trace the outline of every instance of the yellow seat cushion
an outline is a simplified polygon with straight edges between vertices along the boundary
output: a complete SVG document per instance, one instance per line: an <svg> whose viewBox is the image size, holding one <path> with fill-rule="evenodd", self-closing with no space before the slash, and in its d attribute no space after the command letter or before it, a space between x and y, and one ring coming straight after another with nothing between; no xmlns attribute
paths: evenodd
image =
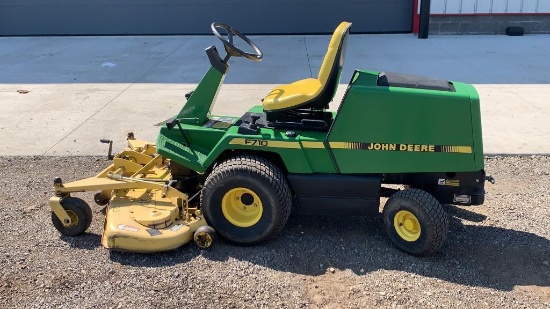
<svg viewBox="0 0 550 309"><path fill-rule="evenodd" d="M315 98L322 90L322 84L318 79L310 78L300 80L290 84L282 85L276 87L264 98L263 102L264 110L276 110L283 109L301 104Z"/></svg>
<svg viewBox="0 0 550 309"><path fill-rule="evenodd" d="M297 81L293 83L278 86L269 93L263 100L263 108L266 112L290 109L303 105L317 98L327 85L331 74L338 74L337 70L333 70L336 61L340 61L340 59L336 59L345 36L351 26L350 22L342 22L336 29L333 34L319 72L317 78L309 78ZM328 101L332 100L333 94ZM339 80L335 80L337 84Z"/></svg>

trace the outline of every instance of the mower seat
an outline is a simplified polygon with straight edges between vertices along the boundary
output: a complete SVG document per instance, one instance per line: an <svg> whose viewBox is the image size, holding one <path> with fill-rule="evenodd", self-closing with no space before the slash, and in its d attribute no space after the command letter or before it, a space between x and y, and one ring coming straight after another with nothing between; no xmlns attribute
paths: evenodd
<svg viewBox="0 0 550 309"><path fill-rule="evenodd" d="M334 97L339 80L345 53L346 39L352 24L348 22L342 22L336 29L333 34L317 78L309 78L300 80L290 84L282 85L275 87L263 100L263 108L265 113L280 112L295 109L323 109L327 108L329 103Z"/></svg>

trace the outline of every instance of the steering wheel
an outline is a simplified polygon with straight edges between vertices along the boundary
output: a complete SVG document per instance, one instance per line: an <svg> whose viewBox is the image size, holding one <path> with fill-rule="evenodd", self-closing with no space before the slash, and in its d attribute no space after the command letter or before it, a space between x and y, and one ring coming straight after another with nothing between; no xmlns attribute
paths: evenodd
<svg viewBox="0 0 550 309"><path fill-rule="evenodd" d="M251 60L256 61L260 61L263 59L263 55L259 48L249 39L244 35L237 30L228 25L219 22L215 22L211 24L211 29L213 33L217 38L221 40L224 45L224 47L229 56L244 57ZM251 47L255 51L251 53L243 51L234 45L233 40L234 35L241 39ZM227 39L218 32L218 28L225 30L227 33Z"/></svg>

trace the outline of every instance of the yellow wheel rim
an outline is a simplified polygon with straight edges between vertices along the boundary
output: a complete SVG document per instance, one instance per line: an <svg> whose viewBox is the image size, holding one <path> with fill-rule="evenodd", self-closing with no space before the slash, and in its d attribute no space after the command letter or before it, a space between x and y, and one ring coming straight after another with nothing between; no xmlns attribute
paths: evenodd
<svg viewBox="0 0 550 309"><path fill-rule="evenodd" d="M71 221L71 223L65 226L68 228L73 228L77 226L78 224L78 217L76 213L71 210L66 210L67 214L69 217Z"/></svg>
<svg viewBox="0 0 550 309"><path fill-rule="evenodd" d="M394 227L399 236L406 241L411 242L418 240L421 234L421 228L420 223L416 216L412 213L406 210L398 211L394 217Z"/></svg>
<svg viewBox="0 0 550 309"><path fill-rule="evenodd" d="M262 216L263 210L262 202L256 193L249 189L240 187L232 189L225 194L222 200L222 210L223 214L228 221L234 225L240 227L248 227L252 226L258 222Z"/></svg>

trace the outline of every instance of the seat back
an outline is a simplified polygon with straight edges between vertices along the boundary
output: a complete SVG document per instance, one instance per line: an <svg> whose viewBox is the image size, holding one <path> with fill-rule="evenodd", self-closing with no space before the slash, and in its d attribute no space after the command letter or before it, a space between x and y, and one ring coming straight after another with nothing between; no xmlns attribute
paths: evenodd
<svg viewBox="0 0 550 309"><path fill-rule="evenodd" d="M348 22L342 22L336 29L333 34L323 61L318 74L318 79L321 83L322 87L321 93L317 96L315 100L308 103L306 107L311 108L325 108L335 95L344 61L347 42L347 37L349 33L352 23Z"/></svg>

